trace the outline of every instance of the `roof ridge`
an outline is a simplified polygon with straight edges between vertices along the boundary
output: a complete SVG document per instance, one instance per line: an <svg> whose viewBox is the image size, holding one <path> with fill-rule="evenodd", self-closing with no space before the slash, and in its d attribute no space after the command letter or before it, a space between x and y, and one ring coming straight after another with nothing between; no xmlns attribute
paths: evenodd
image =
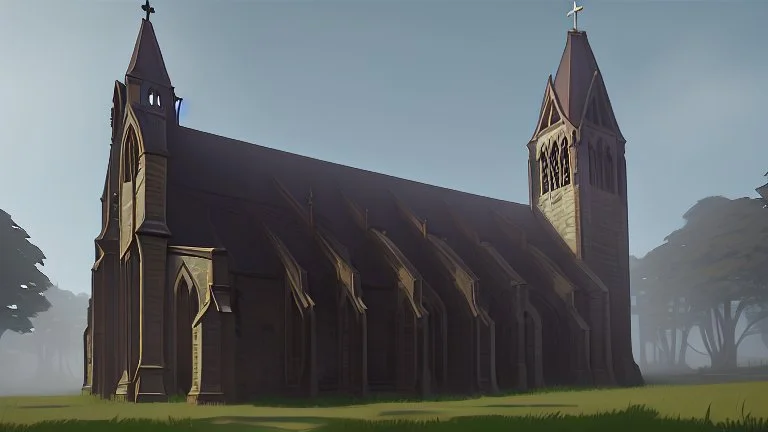
<svg viewBox="0 0 768 432"><path fill-rule="evenodd" d="M372 176L380 180L402 182L408 184L440 190L445 193L454 193L472 197L476 199L484 199L506 204L518 205L528 207L527 204L502 199L432 184L379 172L351 166L336 162L329 161L257 144L250 143L246 141L235 139L188 127L181 126L177 129L191 133L212 136L228 142L228 144L233 144L247 148L247 152L254 152L265 151L285 157L295 158L327 168L333 168L347 170L359 175ZM176 184L189 186L182 182L175 182ZM223 143L219 142L215 144L219 148Z"/></svg>

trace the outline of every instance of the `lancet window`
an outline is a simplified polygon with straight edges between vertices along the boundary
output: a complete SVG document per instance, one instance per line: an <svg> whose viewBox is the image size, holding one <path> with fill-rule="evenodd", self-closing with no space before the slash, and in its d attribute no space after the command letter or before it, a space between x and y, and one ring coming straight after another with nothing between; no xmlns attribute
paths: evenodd
<svg viewBox="0 0 768 432"><path fill-rule="evenodd" d="M561 166L562 186L570 185L571 181L570 164L570 155L568 147L568 143L566 139L563 139L560 143L560 162Z"/></svg>
<svg viewBox="0 0 768 432"><path fill-rule="evenodd" d="M140 157L138 148L138 144L135 133L132 128L128 133L122 157L123 157L123 164L122 168L123 178L123 182L127 183L133 181L138 174Z"/></svg>
<svg viewBox="0 0 768 432"><path fill-rule="evenodd" d="M549 172L549 163L546 151L542 148L541 152L539 156L540 172L540 177L541 191L542 195L547 193L550 191Z"/></svg>
<svg viewBox="0 0 768 432"><path fill-rule="evenodd" d="M602 141L598 141L596 152L597 152L595 160L595 170L597 187L601 189L601 190L605 189L604 168L604 147Z"/></svg>
<svg viewBox="0 0 768 432"><path fill-rule="evenodd" d="M617 181L617 165L611 150L610 146L604 146L602 142L598 142L597 147L589 146L589 173L590 185L596 188L607 192L614 193L617 191L618 182Z"/></svg>
<svg viewBox="0 0 768 432"><path fill-rule="evenodd" d="M155 90L153 89L149 89L147 97L149 105L159 107L161 107L161 101L159 93Z"/></svg>
<svg viewBox="0 0 768 432"><path fill-rule="evenodd" d="M550 161L550 190L554 191L560 187L560 169L559 146L555 145L550 145L549 163Z"/></svg>
<svg viewBox="0 0 768 432"><path fill-rule="evenodd" d="M560 188L571 184L571 173L569 152L567 139L563 139L559 142L556 141L543 146L539 154L539 167L541 190L542 195Z"/></svg>

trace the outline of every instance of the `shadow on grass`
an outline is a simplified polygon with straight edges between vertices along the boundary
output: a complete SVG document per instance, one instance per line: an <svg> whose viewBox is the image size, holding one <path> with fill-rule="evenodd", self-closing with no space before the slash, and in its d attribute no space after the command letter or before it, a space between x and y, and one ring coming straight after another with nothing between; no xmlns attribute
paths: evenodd
<svg viewBox="0 0 768 432"><path fill-rule="evenodd" d="M575 404L516 404L510 403L508 404L493 404L483 405L483 407L490 408L574 408L579 406Z"/></svg>
<svg viewBox="0 0 768 432"><path fill-rule="evenodd" d="M279 398L260 398L247 401L250 405L261 407L288 407L293 408L316 407L336 407L384 403L412 403L435 402L447 402L477 399L481 397L500 398L509 396L541 394L557 392L567 392L584 391L605 390L610 388L580 387L552 387L538 389L531 391L511 391L492 394L468 394L463 395L441 394L430 395L425 397L419 396L405 396L401 394L394 394L378 393L363 397L324 395L314 398L291 397Z"/></svg>
<svg viewBox="0 0 768 432"><path fill-rule="evenodd" d="M432 420L424 421L397 420L377 421L304 417L224 417L202 421L180 420L157 421L147 420L79 421L42 422L37 424L21 426L0 424L0 431L5 432L108 432L141 431L169 432L192 431L231 432L247 431L272 432L291 430L290 424L301 424L315 432L380 432L397 431L456 432L469 430L504 431L516 430L529 432L558 431L612 431L619 430L623 432L644 431L697 432L702 431L755 432L768 430L768 420L751 418L749 414L743 415L741 420L714 423L709 420L709 409L704 419L669 419L660 417L657 411L641 406L630 406L625 410L599 414L580 416L560 415L506 417L502 416L460 417L445 421Z"/></svg>
<svg viewBox="0 0 768 432"><path fill-rule="evenodd" d="M379 413L379 417L386 416L398 416L415 415L419 415L423 416L428 415L437 415L443 413L443 411L433 411L427 410L414 409L410 410L397 410L383 411Z"/></svg>
<svg viewBox="0 0 768 432"><path fill-rule="evenodd" d="M235 425L237 426L248 425L252 427L257 427L268 428L264 430L280 430L291 429L291 426L299 426L300 430L312 429L325 425L330 421L334 420L322 417L289 416L277 416L273 417L267 416L221 416L206 419L193 421L193 423L203 423L209 426L214 425L214 427L221 425Z"/></svg>
<svg viewBox="0 0 768 432"><path fill-rule="evenodd" d="M71 406L69 405L21 405L23 406L18 406L19 409L45 409L64 408L68 408Z"/></svg>

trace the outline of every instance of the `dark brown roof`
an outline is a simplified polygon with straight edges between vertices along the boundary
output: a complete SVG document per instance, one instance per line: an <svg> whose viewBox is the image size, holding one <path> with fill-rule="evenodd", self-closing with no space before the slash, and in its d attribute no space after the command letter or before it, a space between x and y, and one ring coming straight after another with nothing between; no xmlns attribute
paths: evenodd
<svg viewBox="0 0 768 432"><path fill-rule="evenodd" d="M170 87L171 82L163 60L162 54L157 41L153 27L150 21L142 19L140 30L138 35L130 62L125 75Z"/></svg>
<svg viewBox="0 0 768 432"><path fill-rule="evenodd" d="M568 31L566 45L554 81L554 87L561 105L572 124L578 127L587 99L589 87L595 74L600 72L594 55L588 41L586 31Z"/></svg>
<svg viewBox="0 0 768 432"><path fill-rule="evenodd" d="M310 190L316 223L327 229L347 249L365 284L384 285L392 277L380 258L367 243L365 232L355 221L350 204L367 210L369 226L384 230L429 281L435 274L423 264L423 251L407 220L398 209L403 206L421 220L427 219L428 232L445 240L462 257L475 252L462 248L456 218L476 232L481 240L490 241L519 273L530 283L549 284L549 277L536 269L535 259L526 252L520 242L502 234L498 227L499 216L511 220L530 242L557 263L569 278L578 284L586 278L575 263L575 257L542 223L527 205L480 196L344 166L218 136L184 127L173 127L169 132L168 154L168 225L172 235L171 244L180 246L221 247L228 250L234 271L262 274L280 275L284 272L265 235L265 225L279 237L309 274L336 274L314 241L307 224L300 218L280 191L283 187L295 202L307 210Z"/></svg>

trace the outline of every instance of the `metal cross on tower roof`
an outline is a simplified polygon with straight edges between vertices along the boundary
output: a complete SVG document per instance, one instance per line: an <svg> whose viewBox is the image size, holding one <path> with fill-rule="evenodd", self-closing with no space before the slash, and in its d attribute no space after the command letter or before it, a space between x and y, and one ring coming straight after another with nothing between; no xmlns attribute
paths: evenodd
<svg viewBox="0 0 768 432"><path fill-rule="evenodd" d="M573 16L574 24L574 31L578 31L578 13L579 13L585 8L582 6L577 6L577 2L574 0L573 3L573 9L567 13L567 17Z"/></svg>
<svg viewBox="0 0 768 432"><path fill-rule="evenodd" d="M150 14L155 12L154 8L152 7L151 6L148 0L146 0L144 5L140 6L142 7L140 8L146 12L146 20L149 21L150 19Z"/></svg>

